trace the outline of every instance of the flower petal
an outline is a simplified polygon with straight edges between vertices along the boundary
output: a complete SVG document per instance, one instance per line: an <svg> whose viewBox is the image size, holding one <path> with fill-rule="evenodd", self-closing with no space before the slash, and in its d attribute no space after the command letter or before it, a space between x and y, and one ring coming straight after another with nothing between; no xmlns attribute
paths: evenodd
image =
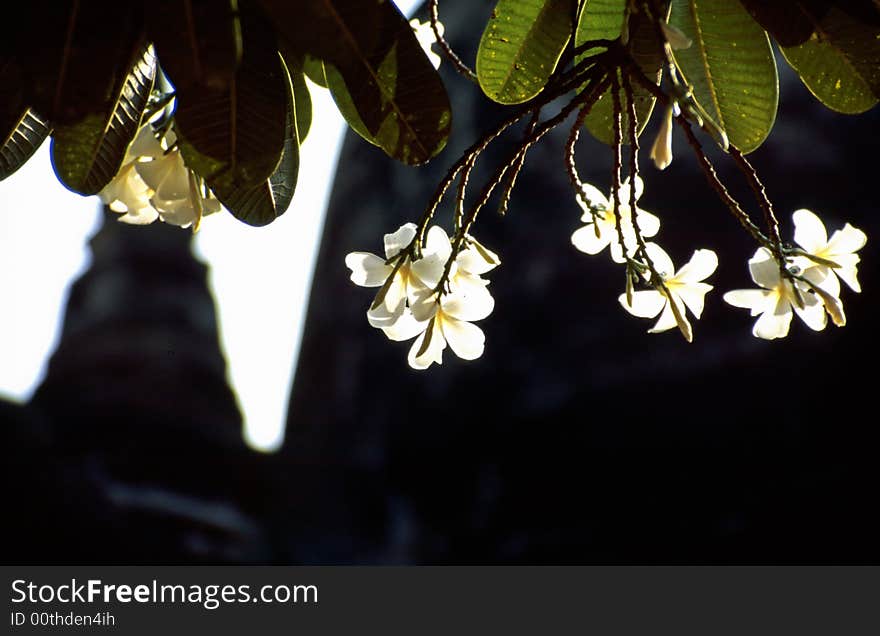
<svg viewBox="0 0 880 636"><path fill-rule="evenodd" d="M485 335L479 327L469 322L453 318L444 313L440 319L444 336L452 351L459 357L466 360L474 360L483 354L485 342Z"/></svg>
<svg viewBox="0 0 880 636"><path fill-rule="evenodd" d="M416 235L417 227L414 223L406 223L393 233L384 235L384 245L386 258L390 259L408 246Z"/></svg>
<svg viewBox="0 0 880 636"><path fill-rule="evenodd" d="M375 328L385 328L394 325L401 317L404 312L406 305L406 299L401 292L402 286L396 278L389 286L381 303L374 307L371 306L367 313L368 323Z"/></svg>
<svg viewBox="0 0 880 636"><path fill-rule="evenodd" d="M724 301L736 307L750 309L752 317L769 309L767 306L772 296L774 305L777 294L773 291L761 289L740 289L727 292L722 296Z"/></svg>
<svg viewBox="0 0 880 636"><path fill-rule="evenodd" d="M858 293L862 291L857 276L857 264L860 260L859 256L855 254L842 254L836 256L836 261L841 267L831 270L854 291Z"/></svg>
<svg viewBox="0 0 880 636"><path fill-rule="evenodd" d="M811 211L806 209L799 209L793 213L793 219L795 227L794 238L797 243L808 253L817 254L824 249L827 243L827 234L825 226L819 217Z"/></svg>
<svg viewBox="0 0 880 636"><path fill-rule="evenodd" d="M628 176L621 184L619 191L619 197L621 208L628 208L630 200L630 179ZM640 198L644 189L644 182L638 175L635 180L635 198L637 202ZM610 202L614 200L610 195L608 199L610 208Z"/></svg>
<svg viewBox="0 0 880 636"><path fill-rule="evenodd" d="M131 160L135 160L140 157L145 157L158 158L163 156L164 152L160 143L153 132L152 127L148 125L143 125L129 147L127 153L126 163Z"/></svg>
<svg viewBox="0 0 880 636"><path fill-rule="evenodd" d="M443 351L446 347L446 342L444 337L438 320L433 320L430 325L414 342L408 354L408 363L413 369L420 370L426 369L433 363L442 364L442 355ZM430 338L424 351L421 351L426 338Z"/></svg>
<svg viewBox="0 0 880 636"><path fill-rule="evenodd" d="M804 323L814 331L820 331L824 329L827 323L827 315L824 306L820 301L814 304L805 304L804 308L794 306L794 310ZM816 298L811 294L804 294L804 297L808 295Z"/></svg>
<svg viewBox="0 0 880 636"><path fill-rule="evenodd" d="M682 266L675 276L676 281L688 283L695 283L703 280L709 277L716 270L718 263L718 257L714 251L707 249L701 249L695 251L689 262Z"/></svg>
<svg viewBox="0 0 880 636"><path fill-rule="evenodd" d="M410 298L410 307L415 319L422 322L429 320L437 313L439 307L436 294L433 289L423 288L416 291Z"/></svg>
<svg viewBox="0 0 880 636"><path fill-rule="evenodd" d="M171 201L188 198L190 190L188 169L186 167L179 151L173 151L162 157L149 162L138 162L134 166L143 179L155 192L154 198L163 201Z"/></svg>
<svg viewBox="0 0 880 636"><path fill-rule="evenodd" d="M792 318L791 305L784 299L779 297L772 310L764 311L753 327L753 335L760 338L769 340L784 337L788 334Z"/></svg>
<svg viewBox="0 0 880 636"><path fill-rule="evenodd" d="M815 266L807 269L802 273L803 277L818 287L820 287L826 292L836 297L840 294L840 285L838 277L832 273L832 269L822 266Z"/></svg>
<svg viewBox="0 0 880 636"><path fill-rule="evenodd" d="M155 197L151 200L158 213L163 222L182 227L188 227L197 221L200 218L198 212L190 198L186 198L173 200L160 200Z"/></svg>
<svg viewBox="0 0 880 636"><path fill-rule="evenodd" d="M636 214L639 230L643 237L653 237L659 232L660 226L660 219L655 215L640 208L637 208Z"/></svg>
<svg viewBox="0 0 880 636"><path fill-rule="evenodd" d="M607 246L611 240L610 234L606 232L602 232L599 225L589 224L575 231L571 237L571 242L578 250L591 255L597 254ZM598 237L597 234L597 228L599 228Z"/></svg>
<svg viewBox="0 0 880 636"><path fill-rule="evenodd" d="M593 216L590 208L597 210L605 210L610 207L610 203L603 193L594 186L585 182L582 185L582 193L578 193L576 197L577 204L583 209L583 214L581 220L585 222L592 220Z"/></svg>
<svg viewBox="0 0 880 636"><path fill-rule="evenodd" d="M487 248L473 238L467 237L471 245L459 253L456 258L456 263L460 269L472 274L480 275L492 270L500 264L500 259L497 254Z"/></svg>
<svg viewBox="0 0 880 636"><path fill-rule="evenodd" d="M658 273L667 278L672 279L675 273L675 269L672 261L668 254L656 243L650 242L645 245L647 254Z"/></svg>
<svg viewBox="0 0 880 636"><path fill-rule="evenodd" d="M781 282L781 278L778 264L775 260L771 252L762 246L755 253L748 263L752 279L755 283L764 288L771 290L777 288Z"/></svg>
<svg viewBox="0 0 880 636"><path fill-rule="evenodd" d="M853 253L861 249L866 244L867 238L864 232L847 223L842 230L838 230L833 233L828 243L826 250L832 260L836 260L833 255Z"/></svg>
<svg viewBox="0 0 880 636"><path fill-rule="evenodd" d="M458 276L456 280L452 293L444 296L441 301L443 312L459 320L472 321L484 319L493 311L495 304L494 299L486 286L479 281L469 277Z"/></svg>
<svg viewBox="0 0 880 636"><path fill-rule="evenodd" d="M700 318L704 305L705 295L714 288L706 283L690 283L692 284L670 286L670 293L677 297L683 302L696 318Z"/></svg>
<svg viewBox="0 0 880 636"><path fill-rule="evenodd" d="M404 310L401 314L398 319L388 326L382 327L383 331L388 338L393 341L406 341L416 336L425 331L428 323L417 321L409 310Z"/></svg>
<svg viewBox="0 0 880 636"><path fill-rule="evenodd" d="M392 265L387 265L383 259L371 253L361 252L351 252L345 258L345 264L351 271L351 279L356 285L367 287L374 287L381 286L386 280L393 270Z"/></svg>
<svg viewBox="0 0 880 636"><path fill-rule="evenodd" d="M677 323L670 303L666 302L656 324L649 331L649 333L659 333L676 327Z"/></svg>
<svg viewBox="0 0 880 636"><path fill-rule="evenodd" d="M632 307L627 304L626 294L621 294L618 299L623 308L631 314L638 317L647 318L652 318L658 315L661 311L666 303L666 297L658 291L654 290L645 290L643 291L637 291L632 294Z"/></svg>

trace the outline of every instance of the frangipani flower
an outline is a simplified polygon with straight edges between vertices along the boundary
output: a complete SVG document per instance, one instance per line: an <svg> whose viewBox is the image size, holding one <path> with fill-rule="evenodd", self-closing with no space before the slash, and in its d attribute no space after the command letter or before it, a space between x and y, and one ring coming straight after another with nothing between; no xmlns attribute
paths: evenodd
<svg viewBox="0 0 880 636"><path fill-rule="evenodd" d="M410 350L409 363L415 369L425 369L433 363L442 364L442 353L448 343L453 352L464 359L474 359L482 355L485 338L482 330L468 321L484 319L494 309L494 300L487 288L488 282L479 276L500 264L498 256L470 236L466 237L466 245L450 264L453 247L444 230L436 225L428 231L421 258L412 262L408 253L403 253L416 237L417 229L414 224L405 224L397 232L385 236L386 260L366 252L352 252L346 258L352 281L361 286L382 287L367 315L372 326L382 329L390 340L401 341L416 338ZM449 269L442 286L441 283L448 264Z"/></svg>
<svg viewBox="0 0 880 636"><path fill-rule="evenodd" d="M186 167L178 149L168 151L156 137L151 125L147 123L141 129L127 151L122 167L116 177L98 195L114 211L125 213L119 220L130 224L150 224L158 218L165 222L184 227L192 226L197 229L202 217L220 211L221 205L208 189L203 187L194 173ZM173 143L173 132L169 132L164 139L166 144Z"/></svg>
<svg viewBox="0 0 880 636"><path fill-rule="evenodd" d="M220 203L209 190L204 193L195 175L186 165L179 149L175 148L150 161L136 163L136 168L141 178L155 191L151 201L163 222L183 227L191 226L197 230L203 216L218 212L221 208ZM173 137L167 141L173 144Z"/></svg>
<svg viewBox="0 0 880 636"><path fill-rule="evenodd" d="M839 295L840 287L838 278L843 281L855 292L861 292L860 284L857 279L857 267L860 257L855 253L865 245L867 238L864 232L847 223L842 230L836 230L829 241L824 224L818 216L809 210L801 209L793 213L795 228L794 238L801 248L807 253L835 264L839 267L832 268L805 257L800 257L795 261L804 271L804 276L815 282L824 290L835 297Z"/></svg>
<svg viewBox="0 0 880 636"><path fill-rule="evenodd" d="M619 301L628 312L638 317L653 318L659 315L658 321L649 333L663 332L677 326L689 343L693 340L692 328L686 317L686 307L697 319L701 315L704 305L704 296L714 287L702 282L717 269L718 259L714 251L706 249L696 250L688 263L675 272L671 258L655 243L649 243L645 246L649 258L663 281L663 286L658 285L655 289L632 292L632 306L627 301L627 294L621 294Z"/></svg>
<svg viewBox="0 0 880 636"><path fill-rule="evenodd" d="M421 22L417 19L412 19L409 23L413 29L417 40L435 69L439 68L441 61L440 55L432 51L432 47L437 41L435 34L431 26L431 21ZM443 36L445 29L444 25L438 21L437 25L439 34Z"/></svg>
<svg viewBox="0 0 880 636"><path fill-rule="evenodd" d="M411 263L407 255L401 255L402 251L408 248L416 236L418 226L408 222L393 233L384 235L385 260L373 253L361 252L353 252L347 255L345 261L346 265L351 271L351 279L356 285L367 287L383 287L367 313L369 323L375 328L393 327L403 316L408 296L413 296L416 289L424 287L423 283L411 275ZM425 250L426 257L431 257L430 251ZM395 259L404 259L399 264Z"/></svg>
<svg viewBox="0 0 880 636"><path fill-rule="evenodd" d="M411 307L412 315L417 325L423 325L421 333L410 349L408 361L412 368L419 370L429 367L433 363L442 364L442 353L447 344L458 357L470 361L481 356L484 350L485 336L481 329L471 322L485 318L494 310L494 300L487 288L489 282L479 276L500 264L499 257L471 237L467 237L471 245L462 250L451 265L448 280L448 294L445 290L438 296L433 285L417 292ZM447 261L421 259L412 265L423 280L440 281ZM452 247L445 233L438 227L434 254L451 255Z"/></svg>
<svg viewBox="0 0 880 636"><path fill-rule="evenodd" d="M803 284L798 284L797 291L790 280L782 276L777 262L770 251L762 246L749 261L749 267L753 281L763 289L735 290L725 293L723 297L725 301L734 306L749 309L752 316L760 316L753 328L753 334L757 337L770 340L786 336L789 331L793 310L812 330L819 331L825 328L827 320L823 304L816 296L808 291Z"/></svg>
<svg viewBox="0 0 880 636"><path fill-rule="evenodd" d="M99 194L101 201L109 206L111 210L123 214L118 220L132 224L148 224L153 222L159 217L150 200L155 192L144 181L135 168L139 160L161 157L164 151L149 125L144 125L127 150L121 168L114 178Z"/></svg>
<svg viewBox="0 0 880 636"><path fill-rule="evenodd" d="M576 200L584 211L581 220L587 224L572 234L571 240L576 249L591 255L597 254L609 245L612 258L617 263L625 262L624 253L620 244L616 226L617 218L611 197L607 198L596 188L589 184L584 184L585 201L579 193ZM629 205L630 201L630 182L628 178L621 184L619 192L621 228L628 257L633 254L637 246L636 236L632 223L632 216ZM659 230L660 218L636 206L636 218L642 237L654 237ZM645 188L641 178L635 177L635 198L637 202Z"/></svg>
<svg viewBox="0 0 880 636"><path fill-rule="evenodd" d="M458 357L467 360L473 360L480 357L484 350L485 336L482 330L471 322L488 317L494 308L494 300L486 288L488 282L481 279L477 281L467 274L460 274L457 287L451 294L442 294L438 301L433 291L429 290L422 292L413 309L413 316L427 326L411 347L407 360L411 367L418 370L426 369L433 363L442 364L442 354L447 344Z"/></svg>

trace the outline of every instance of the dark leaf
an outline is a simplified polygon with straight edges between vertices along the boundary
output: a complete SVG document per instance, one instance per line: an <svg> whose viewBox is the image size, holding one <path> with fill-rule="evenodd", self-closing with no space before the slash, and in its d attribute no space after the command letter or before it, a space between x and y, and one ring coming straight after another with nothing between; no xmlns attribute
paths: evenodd
<svg viewBox="0 0 880 636"><path fill-rule="evenodd" d="M269 179L254 187L241 187L220 182L212 186L213 193L236 218L252 226L263 226L269 224L286 211L292 199L296 185L299 163L299 149L296 123L299 119L292 82L288 80L288 98L285 122L285 139L280 163Z"/></svg>
<svg viewBox="0 0 880 636"><path fill-rule="evenodd" d="M296 107L296 124L298 141L301 145L307 136L310 129L312 118L312 103L308 87L306 83L304 74L299 70L293 69L291 73L291 80L294 100Z"/></svg>
<svg viewBox="0 0 880 636"><path fill-rule="evenodd" d="M324 88L328 88L323 68L323 65L320 59L310 55L305 55L303 58L303 73L314 83Z"/></svg>
<svg viewBox="0 0 880 636"><path fill-rule="evenodd" d="M213 188L247 188L261 184L273 174L279 163L284 145L288 79L278 52L272 28L257 7L242 0L237 14L227 3L215 0L192 5L215 7L216 13L202 15L200 20L185 20L180 15L180 32L166 31L156 43L160 64L177 91L178 103L175 119L181 142L181 148L186 164L210 182ZM166 14L161 21L164 26L175 21ZM240 49L240 63L235 63Z"/></svg>
<svg viewBox="0 0 880 636"><path fill-rule="evenodd" d="M302 144L306 137L310 128L312 119L312 104L309 90L304 77L308 75L304 70L304 61L302 57L291 51L282 49L282 56L289 73L295 103L297 135L299 143ZM321 62L317 60L317 69L320 73L322 82L326 83ZM314 68L311 72L316 72Z"/></svg>
<svg viewBox="0 0 880 636"><path fill-rule="evenodd" d="M18 56L27 80L26 103L46 117L54 126L77 123L87 116L104 110L118 87L116 80L129 70L133 52L142 40L142 21L137 4L98 0L88 2L35 0L28 3L28 17L23 18L23 34L18 41Z"/></svg>
<svg viewBox="0 0 880 636"><path fill-rule="evenodd" d="M318 58L336 70L367 132L366 138L380 146L388 155L410 164L423 163L438 153L446 144L451 124L451 111L449 101L440 78L422 50L408 22L390 0L260 0L289 47Z"/></svg>
<svg viewBox="0 0 880 636"><path fill-rule="evenodd" d="M54 168L59 180L72 190L84 195L91 195L100 192L116 175L124 159L127 148L136 135L149 99L155 77L156 63L151 47L142 44L134 57L134 61L113 80L116 87L111 98L104 103L101 108L87 114L81 119L73 123L58 124L54 129L51 155Z"/></svg>
<svg viewBox="0 0 880 636"><path fill-rule="evenodd" d="M49 134L50 130L46 122L30 109L27 109L19 118L18 122L13 125L10 132L3 138L0 147L0 180L5 179L21 167L35 152Z"/></svg>
<svg viewBox="0 0 880 636"><path fill-rule="evenodd" d="M852 0L852 2L836 4L820 13L812 8L811 3L798 2L797 11L811 20L814 29L809 39L798 45L781 47L782 53L810 91L829 108L846 113L861 113L874 106L880 96L880 10L869 0Z"/></svg>
<svg viewBox="0 0 880 636"><path fill-rule="evenodd" d="M242 60L243 46L241 28L235 0L151 0L147 13L147 32L154 45L159 63L179 91L201 88L225 91L233 81L237 69Z"/></svg>
<svg viewBox="0 0 880 636"><path fill-rule="evenodd" d="M834 21L844 16L850 21L858 22L867 27L880 27L880 8L875 0L740 0L756 21L784 48L805 43L828 19Z"/></svg>

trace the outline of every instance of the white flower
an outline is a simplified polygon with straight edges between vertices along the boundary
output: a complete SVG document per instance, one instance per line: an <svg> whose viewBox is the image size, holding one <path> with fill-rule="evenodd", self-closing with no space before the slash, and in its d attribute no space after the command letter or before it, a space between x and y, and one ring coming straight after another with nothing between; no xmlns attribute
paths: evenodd
<svg viewBox="0 0 880 636"><path fill-rule="evenodd" d="M581 220L587 224L572 234L571 240L576 249L591 255L597 254L609 245L612 258L617 263L625 262L616 227L617 218L611 197L607 198L596 188L589 184L584 184L585 201L578 193L577 202L584 211ZM637 243L630 210L630 183L628 177L621 185L619 192L621 227L628 256L632 255L637 247ZM659 218L637 207L635 214L642 237L654 237L659 230L660 223ZM635 181L635 197L637 202L643 191L643 181L637 177Z"/></svg>
<svg viewBox="0 0 880 636"><path fill-rule="evenodd" d="M722 298L733 306L750 309L752 317L760 315L753 328L753 335L767 340L787 336L792 318L792 309L812 330L819 331L825 328L827 320L823 304L814 294L810 293L803 284L799 283L796 291L791 281L781 275L779 266L768 248L760 247L749 261L749 266L752 278L762 289L746 289L727 292ZM803 303L801 307L798 298Z"/></svg>
<svg viewBox="0 0 880 636"><path fill-rule="evenodd" d="M482 330L471 322L486 318L494 309L494 300L488 292L471 295L460 287L458 291L448 294L442 294L438 303L433 293L429 291L423 294L413 314L417 316L430 316L422 334L415 340L409 352L408 361L411 367L418 370L426 369L433 363L442 364L442 354L447 344L458 357L467 360L473 360L480 357L484 350L485 336Z"/></svg>
<svg viewBox="0 0 880 636"><path fill-rule="evenodd" d="M632 293L632 305L628 305L626 293L619 296L619 302L629 312L637 317L652 318L659 314L659 319L649 333L657 333L678 327L689 343L693 339L691 326L686 317L685 307L698 319L701 315L704 305L704 297L713 287L708 284L701 282L716 270L718 262L716 254L712 250L704 249L696 250L688 263L676 272L669 256L655 243L647 243L646 248L648 256L663 280L664 287L659 285L653 290L637 291Z"/></svg>
<svg viewBox="0 0 880 636"><path fill-rule="evenodd" d="M217 212L221 209L220 203L209 190L203 192L194 173L186 166L179 149L174 149L151 161L137 163L136 168L141 178L155 191L151 201L163 222L183 227L193 226L197 231L202 217Z"/></svg>
<svg viewBox="0 0 880 636"><path fill-rule="evenodd" d="M136 164L143 158L151 159L162 156L164 151L149 125L145 125L140 130L128 148L121 167L114 179L99 193L100 200L109 206L111 210L123 214L118 220L132 224L148 224L153 222L159 217L150 200L154 192L143 180L135 168Z"/></svg>
<svg viewBox="0 0 880 636"><path fill-rule="evenodd" d="M192 226L197 230L202 217L217 212L221 209L220 203L191 170L186 167L178 149L167 151L168 144L173 144L174 136L170 131L165 138L165 146L157 139L151 125L147 123L141 129L128 149L119 173L98 195L112 210L125 214L118 220L133 224L149 224L157 219L183 227Z"/></svg>
<svg viewBox="0 0 880 636"><path fill-rule="evenodd" d="M860 259L856 252L865 245L867 239L864 232L847 223L842 230L835 231L829 240L823 223L816 214L806 209L800 209L793 213L795 228L794 239L805 252L838 265L834 268L823 265L805 257L800 257L794 262L804 270L804 275L834 297L839 295L840 287L838 279L843 280L853 291L860 292L861 288L857 279L857 265Z"/></svg>
<svg viewBox="0 0 880 636"><path fill-rule="evenodd" d="M393 233L384 235L385 259L369 252L352 252L346 256L345 263L351 271L351 280L357 285L367 287L382 287L373 304L367 313L369 323L375 328L393 327L405 313L407 297L413 296L416 289L421 289L425 285L411 274L411 263L407 255L401 255L402 251L409 247L418 232L414 223L407 223ZM426 256L430 258L431 254L426 249ZM404 259L401 263L396 262L397 258Z"/></svg>
<svg viewBox="0 0 880 636"><path fill-rule="evenodd" d="M494 300L487 288L489 282L479 276L500 264L500 258L473 238L468 236L469 246L460 252L450 267L448 282L448 291L437 296L434 289L442 276L446 261L422 259L413 264L413 268L423 280L437 281L433 285L418 291L410 309L417 324L422 325L421 334L412 345L407 359L411 367L418 370L425 369L433 363L442 364L442 353L447 344L458 357L470 361L481 356L484 350L485 336L482 330L471 322L485 318L494 310ZM446 233L437 227L435 253L451 255L452 248Z"/></svg>
<svg viewBox="0 0 880 636"><path fill-rule="evenodd" d="M441 62L441 56L432 51L432 45L437 42L436 37L429 21L423 23L416 19L412 19L409 23L413 29L417 40L435 69L438 69ZM443 24L438 21L437 25L439 34L443 36L445 29Z"/></svg>
<svg viewBox="0 0 880 636"><path fill-rule="evenodd" d="M417 229L414 224L405 224L397 232L385 236L386 260L366 252L352 252L346 258L346 264L351 271L351 280L361 286L382 287L367 315L371 325L381 329L390 340L401 341L417 337L410 350L409 363L415 369L425 369L433 363L442 364L442 353L448 344L455 354L464 359L474 359L482 355L485 337L481 329L469 322L487 317L494 309L494 300L487 288L488 282L480 276L500 264L498 256L470 236L466 237L466 245L449 265L448 275L438 299L437 290L452 253L452 245L443 228L435 226L428 231L421 258L412 263L408 254L400 255L416 237Z"/></svg>
<svg viewBox="0 0 880 636"><path fill-rule="evenodd" d="M658 170L663 170L670 165L673 158L672 149L672 132L674 109L674 101L665 107L664 118L651 149L650 156Z"/></svg>

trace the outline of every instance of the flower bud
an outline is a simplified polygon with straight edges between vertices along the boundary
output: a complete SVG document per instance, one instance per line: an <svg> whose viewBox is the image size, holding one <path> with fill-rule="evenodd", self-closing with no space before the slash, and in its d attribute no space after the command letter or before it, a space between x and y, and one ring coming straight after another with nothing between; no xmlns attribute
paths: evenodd
<svg viewBox="0 0 880 636"><path fill-rule="evenodd" d="M650 157L654 162L656 167L660 170L664 170L671 162L673 157L672 150L672 122L674 106L671 102L666 108L663 121L660 129L655 140L650 153Z"/></svg>

